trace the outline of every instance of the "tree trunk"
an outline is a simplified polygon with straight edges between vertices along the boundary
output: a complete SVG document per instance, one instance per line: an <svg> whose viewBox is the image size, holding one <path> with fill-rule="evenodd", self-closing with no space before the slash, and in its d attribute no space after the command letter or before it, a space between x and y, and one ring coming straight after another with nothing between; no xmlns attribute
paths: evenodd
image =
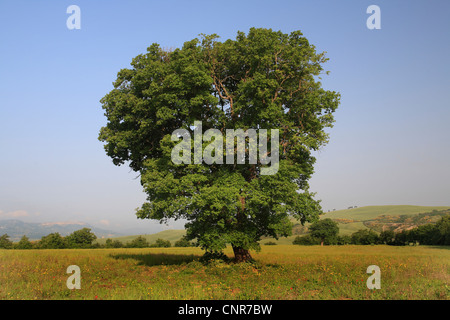
<svg viewBox="0 0 450 320"><path fill-rule="evenodd" d="M324 242L324 240L321 241L321 246L323 246Z"/></svg>
<svg viewBox="0 0 450 320"><path fill-rule="evenodd" d="M252 261L253 259L251 256L249 251L240 247L234 247L233 245L233 251L235 256L234 261L238 263Z"/></svg>

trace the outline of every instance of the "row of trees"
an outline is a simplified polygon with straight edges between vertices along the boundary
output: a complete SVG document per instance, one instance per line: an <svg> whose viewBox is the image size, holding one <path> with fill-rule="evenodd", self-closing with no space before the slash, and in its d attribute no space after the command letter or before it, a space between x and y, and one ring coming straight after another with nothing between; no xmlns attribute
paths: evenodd
<svg viewBox="0 0 450 320"><path fill-rule="evenodd" d="M91 248L95 239L97 239L96 235L92 233L90 228L85 228L78 230L65 237L62 236L58 233L52 233L42 237L39 241L31 242L25 234L18 243L13 243L7 234L2 235L0 238L0 248L7 249L51 249L74 248Z"/></svg>
<svg viewBox="0 0 450 320"><path fill-rule="evenodd" d="M338 224L334 221L327 218L313 223L309 229L309 234L296 237L292 244L305 245L316 245L320 244L333 245L343 245L347 244L364 245L382 244L393 245L424 244L422 245L450 245L450 216L445 216L435 224L426 224L413 229L396 233L391 230L384 231L379 234L371 229L360 230L350 235L346 235L340 236Z"/></svg>
<svg viewBox="0 0 450 320"><path fill-rule="evenodd" d="M391 230L384 231L379 234L370 229L360 230L350 235L346 235L340 236L338 224L329 218L317 221L310 226L308 235L296 237L292 244L305 245L343 245L347 244L364 245L380 244L395 245L421 244L426 245L450 245L450 216L444 216L435 224L426 224L413 229L396 233ZM40 241L32 242L24 235L18 243L11 242L7 234L0 236L0 248L9 249L52 249L75 248L134 248L157 247L172 247L170 240L157 239L155 243L150 244L143 236L139 236L127 243L123 243L118 240L107 239L105 244L93 243L97 237L88 227L74 232L66 237L62 237L59 233L52 233L46 236L42 237ZM174 247L183 247L198 246L184 237L174 243Z"/></svg>
<svg viewBox="0 0 450 320"><path fill-rule="evenodd" d="M118 240L107 239L104 248L119 248L123 247L134 248L159 247L171 247L172 245L169 240L160 239L160 238L155 241L155 243L149 243L143 236L139 236L131 241L125 244ZM192 242L188 241L184 236L183 238L179 240L174 243L174 247L186 247L197 246Z"/></svg>
<svg viewBox="0 0 450 320"><path fill-rule="evenodd" d="M28 237L24 235L19 242L15 243L12 242L7 234L0 236L0 249L54 249L77 248L134 248L157 247L171 247L172 245L169 240L157 239L155 243L150 244L143 236L139 236L127 243L123 243L118 240L107 239L105 244L93 243L97 238L95 234L88 228L82 228L65 237L62 236L58 233L52 233L43 237L38 241L30 241ZM185 247L194 246L194 244L183 237L183 238L174 243L174 247Z"/></svg>

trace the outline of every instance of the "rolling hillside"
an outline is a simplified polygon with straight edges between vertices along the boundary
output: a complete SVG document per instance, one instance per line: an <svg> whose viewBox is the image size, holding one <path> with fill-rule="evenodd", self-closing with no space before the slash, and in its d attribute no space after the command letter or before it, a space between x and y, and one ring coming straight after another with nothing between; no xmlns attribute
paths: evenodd
<svg viewBox="0 0 450 320"><path fill-rule="evenodd" d="M346 234L350 234L361 229L366 229L369 227L378 231L377 228L373 228L373 222L376 221L383 222L388 224L390 220L397 221L403 216L413 217L423 213L428 213L437 210L435 211L449 210L450 206L424 206L402 205L386 205L384 206L368 206L357 208L328 212L321 216L321 219L329 218L334 220L339 223L340 232L342 235Z"/></svg>
<svg viewBox="0 0 450 320"><path fill-rule="evenodd" d="M383 206L368 206L350 209L340 210L325 213L319 217L322 219L329 218L339 223L340 235L349 235L361 229L372 229L379 232L383 229L383 226L394 225L390 229L396 230L402 226L406 229L410 228L420 221L420 214L426 213L430 213L434 210L438 211L447 210L450 215L450 206L425 206L403 205L385 205ZM280 244L291 244L295 237L306 233L309 225L309 222L302 226L294 220L292 221L296 224L293 229L293 235L289 237L277 240L271 239L265 239L260 242L263 244L270 241ZM430 223L435 222L439 216L428 219L425 215L423 221Z"/></svg>
<svg viewBox="0 0 450 320"><path fill-rule="evenodd" d="M376 222L383 223L397 218L404 222L404 216L409 216L414 220L419 214L431 212L434 210L440 211L445 210L450 210L450 206L424 206L402 205L386 205L384 206L367 206L358 208L341 210L325 213L319 217L322 219L330 218L338 222L341 235L348 235L361 229L366 229L370 226L376 226L375 230L379 229L379 225L375 225ZM142 236L146 238L149 243L154 243L159 238L171 241L172 245L186 233L185 230L166 230L161 232ZM280 244L291 244L296 236L307 232L308 224L304 226L298 224L294 226L292 237L282 238L278 240L270 238L262 239L261 244L271 241ZM137 235L112 238L126 243L137 237ZM105 243L106 239L97 239L97 242L101 244Z"/></svg>
<svg viewBox="0 0 450 320"><path fill-rule="evenodd" d="M7 234L10 238L11 241L19 241L22 236L25 235L31 240L38 240L42 237L52 233L58 233L62 236L66 236L75 231L84 228L90 228L93 233L99 238L104 237L114 237L122 235L114 231L98 228L82 222L58 222L36 223L31 223L9 218L8 220L0 220L0 235Z"/></svg>
<svg viewBox="0 0 450 320"><path fill-rule="evenodd" d="M324 214L321 218L342 219L349 219L365 221L366 220L370 220L382 215L398 216L401 215L413 215L421 213L430 212L434 210L443 210L450 209L450 206L425 206L403 205L386 205L382 206L368 206L350 209L340 210L329 212Z"/></svg>

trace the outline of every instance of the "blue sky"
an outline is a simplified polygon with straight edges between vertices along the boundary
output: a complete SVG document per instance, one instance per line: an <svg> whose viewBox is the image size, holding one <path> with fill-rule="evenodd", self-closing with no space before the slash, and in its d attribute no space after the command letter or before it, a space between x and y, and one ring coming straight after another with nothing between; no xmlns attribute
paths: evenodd
<svg viewBox="0 0 450 320"><path fill-rule="evenodd" d="M323 79L323 87L342 93L341 105L335 115L336 123L330 131L330 142L317 155L316 172L309 184L325 210L346 208L355 205L411 204L416 205L450 205L450 101L450 34L450 1L382 1L378 0L330 1L231 1L223 2L201 1L104 1L97 0L45 1L1 0L0 8L0 219L19 218L25 221L82 221L114 230L138 227L150 233L165 228L157 222L137 220L133 212L145 199L137 175L126 166L114 167L97 138L99 130L106 122L99 100L110 90L119 70L128 66L132 58L141 53L152 43L159 43L162 47L175 48L203 33L217 33L223 40L235 37L238 30L247 32L250 27L263 27L286 32L300 30L319 51L326 51L330 60L324 67L332 73ZM370 30L366 27L367 7L373 3L381 8L381 30ZM81 8L81 30L70 30L66 27L67 7L74 4ZM183 224L177 223L170 226L180 228Z"/></svg>

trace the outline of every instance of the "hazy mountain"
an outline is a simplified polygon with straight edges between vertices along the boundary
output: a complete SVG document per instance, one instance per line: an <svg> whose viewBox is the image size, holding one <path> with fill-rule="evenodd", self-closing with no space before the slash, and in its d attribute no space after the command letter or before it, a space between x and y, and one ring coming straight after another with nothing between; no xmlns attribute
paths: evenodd
<svg viewBox="0 0 450 320"><path fill-rule="evenodd" d="M0 220L0 235L7 234L10 238L11 241L18 241L24 234L31 240L37 240L46 235L57 232L63 236L67 236L74 231L84 228L90 228L93 233L99 238L108 237L116 237L124 235L114 231L98 228L82 222L71 221L67 222L58 222L36 223L29 223L14 219L9 220Z"/></svg>

